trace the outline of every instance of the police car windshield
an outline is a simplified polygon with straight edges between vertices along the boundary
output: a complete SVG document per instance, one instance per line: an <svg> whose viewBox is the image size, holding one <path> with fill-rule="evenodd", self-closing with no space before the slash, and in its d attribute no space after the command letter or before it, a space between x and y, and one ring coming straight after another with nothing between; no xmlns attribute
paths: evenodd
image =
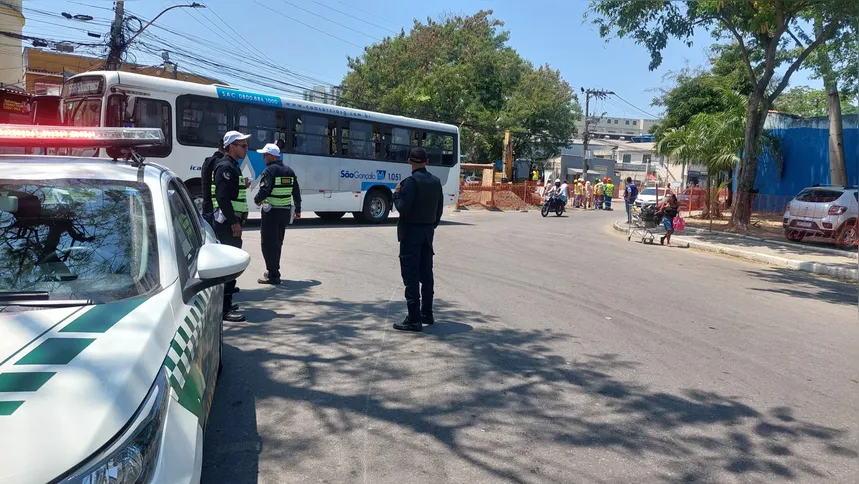
<svg viewBox="0 0 859 484"><path fill-rule="evenodd" d="M159 285L157 244L150 192L144 184L110 181L69 179L38 181L4 180L0 177L0 292L38 291L48 293L51 300L91 300L97 304L132 297L149 292Z"/></svg>

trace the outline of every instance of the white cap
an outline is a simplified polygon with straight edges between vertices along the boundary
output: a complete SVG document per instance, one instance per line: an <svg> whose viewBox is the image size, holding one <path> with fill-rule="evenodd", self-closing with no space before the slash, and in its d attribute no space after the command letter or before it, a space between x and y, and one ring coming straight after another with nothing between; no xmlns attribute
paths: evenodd
<svg viewBox="0 0 859 484"><path fill-rule="evenodd" d="M277 145L273 143L268 143L262 148L256 151L262 154L267 154L279 157L281 155L281 151Z"/></svg>
<svg viewBox="0 0 859 484"><path fill-rule="evenodd" d="M248 139L252 135L243 134L237 131L228 131L224 136L223 141L223 145L225 148L227 147L236 141Z"/></svg>
<svg viewBox="0 0 859 484"><path fill-rule="evenodd" d="M560 183L560 179L556 179L555 182L556 183Z"/></svg>

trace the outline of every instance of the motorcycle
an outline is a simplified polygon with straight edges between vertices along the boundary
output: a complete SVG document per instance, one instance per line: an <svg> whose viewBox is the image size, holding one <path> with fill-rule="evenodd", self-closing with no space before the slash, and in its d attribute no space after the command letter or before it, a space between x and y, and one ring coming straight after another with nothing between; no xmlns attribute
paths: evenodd
<svg viewBox="0 0 859 484"><path fill-rule="evenodd" d="M560 216L564 213L565 205L560 196L556 194L552 194L547 197L541 210L542 217L547 217L550 212L554 212L556 216Z"/></svg>

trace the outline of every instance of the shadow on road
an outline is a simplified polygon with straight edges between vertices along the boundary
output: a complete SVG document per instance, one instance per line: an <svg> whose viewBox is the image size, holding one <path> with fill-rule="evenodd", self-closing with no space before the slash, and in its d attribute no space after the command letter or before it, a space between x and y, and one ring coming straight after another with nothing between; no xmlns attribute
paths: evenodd
<svg viewBox="0 0 859 484"><path fill-rule="evenodd" d="M805 298L817 300L822 300L832 303L856 306L859 301L856 284L848 283L811 275L807 275L799 271L775 267L764 269L743 271L750 276L765 281L772 287L754 287L750 289L759 292L766 292L786 295L797 298Z"/></svg>
<svg viewBox="0 0 859 484"><path fill-rule="evenodd" d="M847 431L803 420L789 407L755 408L736 397L694 388L670 393L624 379L640 365L617 354L586 354L572 361L554 352L556 345L577 341L575 336L551 329L519 331L502 326L496 317L438 300L437 323L423 334L405 335L392 332L388 301L290 301L289 308L296 316L287 320L234 324L225 329L225 341L241 343L242 351L230 347L225 356L227 369L216 394L212 423L207 433L204 483L249 482L257 456L251 451L230 452L230 445L249 450L257 437L252 416L253 402L278 401L286 409L275 427L259 431L265 437L266 459L281 469L318 469L319 459L331 459L330 447L360 440L367 425L372 425L372 437L399 455L439 455L485 471L493 481L524 483L586 481L610 476L610 470L589 477L581 472L583 463L619 459L646 462L636 473L644 481L659 479L665 482L721 482L738 479L763 482L831 478L830 469L851 467L859 455ZM420 471L444 481L429 457L406 460ZM360 458L347 452L351 459L340 463L357 479ZM445 390L415 395L421 384ZM445 361L444 372L431 372L426 365ZM240 381L231 380L234 371L243 373ZM387 346L380 335L388 330ZM418 347L423 360L415 360ZM407 379L410 386L397 386Z"/></svg>
<svg viewBox="0 0 859 484"><path fill-rule="evenodd" d="M373 224L360 221L354 218L345 217L339 220L333 221L317 218L310 218L297 220L294 224L288 226L287 231L301 229L338 228L375 228L396 226L398 218L394 217L388 219L385 223L379 224ZM243 227L243 231L256 232L260 231L260 219L248 220ZM470 226L474 224L465 222L455 221L443 218L439 225L446 226Z"/></svg>

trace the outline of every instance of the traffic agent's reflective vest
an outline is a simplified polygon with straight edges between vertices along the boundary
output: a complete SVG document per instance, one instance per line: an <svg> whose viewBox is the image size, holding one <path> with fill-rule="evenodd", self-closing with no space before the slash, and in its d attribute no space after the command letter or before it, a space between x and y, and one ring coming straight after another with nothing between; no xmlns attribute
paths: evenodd
<svg viewBox="0 0 859 484"><path fill-rule="evenodd" d="M238 214L248 214L248 207L246 189L246 180L244 176L240 176L238 180L239 186L239 191L236 199L231 200L231 204L234 212ZM213 210L217 210L219 206L217 199L213 196L212 198Z"/></svg>
<svg viewBox="0 0 859 484"><path fill-rule="evenodd" d="M287 176L285 177L274 177L274 186L269 196L264 200L269 203L270 203L272 207L290 207L292 204L292 197L294 181L294 177Z"/></svg>
<svg viewBox="0 0 859 484"><path fill-rule="evenodd" d="M605 185L602 183L597 183L595 187L595 191L596 195L604 195L605 191Z"/></svg>
<svg viewBox="0 0 859 484"><path fill-rule="evenodd" d="M605 187L605 195L609 197L612 197L614 192L614 186L612 183L608 183Z"/></svg>

